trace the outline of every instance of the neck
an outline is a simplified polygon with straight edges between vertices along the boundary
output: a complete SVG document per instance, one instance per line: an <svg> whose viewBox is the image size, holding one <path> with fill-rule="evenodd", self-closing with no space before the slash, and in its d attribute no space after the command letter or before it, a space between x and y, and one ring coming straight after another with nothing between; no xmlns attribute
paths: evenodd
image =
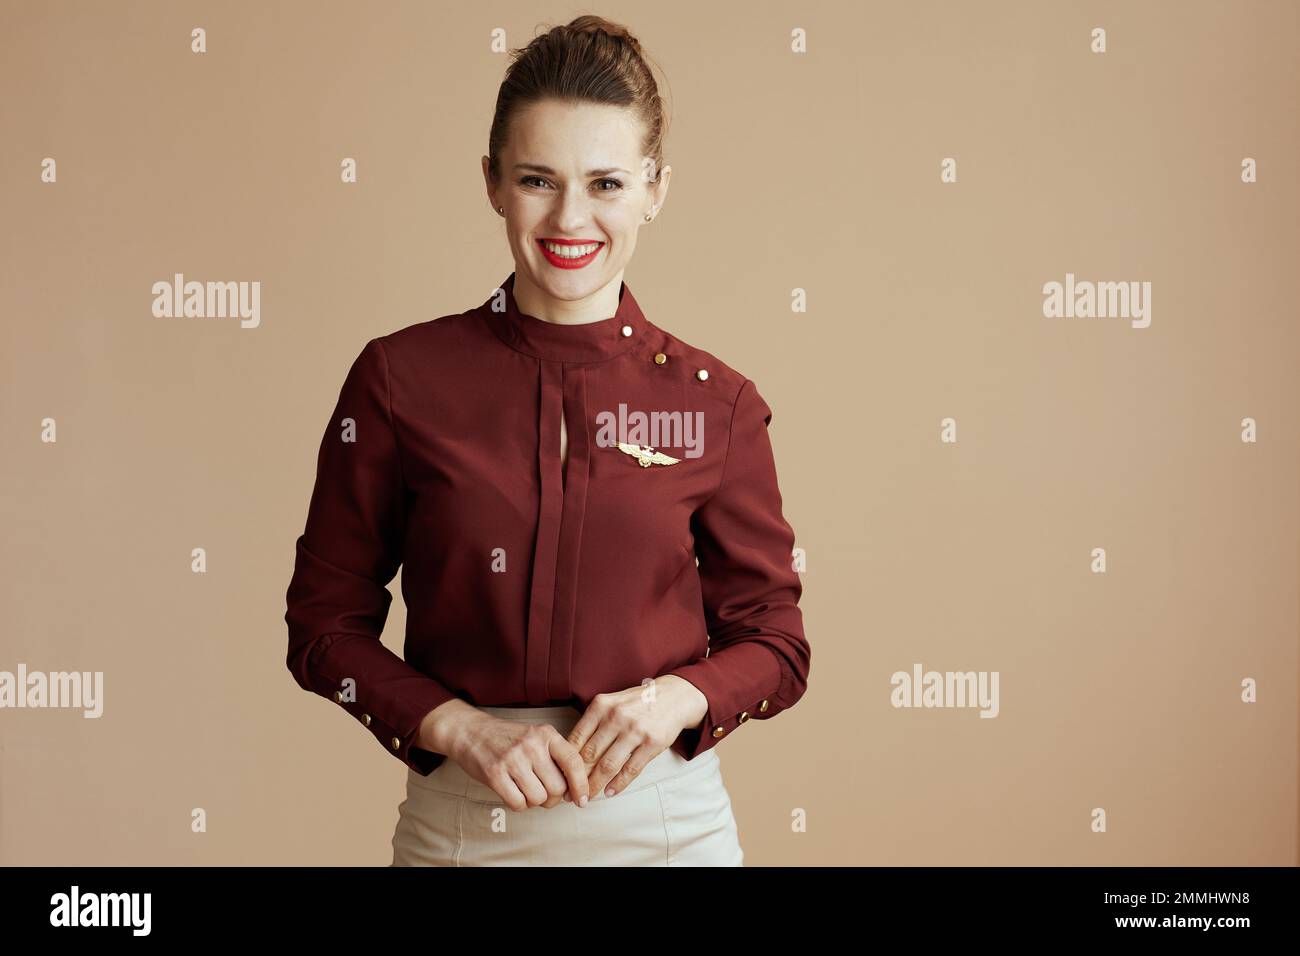
<svg viewBox="0 0 1300 956"><path fill-rule="evenodd" d="M623 279L623 269L607 284L584 298L573 300L559 299L532 283L526 274L517 270L513 286L513 293L519 310L523 313L553 324L562 325L580 325L603 320L615 315L619 307L619 293Z"/></svg>

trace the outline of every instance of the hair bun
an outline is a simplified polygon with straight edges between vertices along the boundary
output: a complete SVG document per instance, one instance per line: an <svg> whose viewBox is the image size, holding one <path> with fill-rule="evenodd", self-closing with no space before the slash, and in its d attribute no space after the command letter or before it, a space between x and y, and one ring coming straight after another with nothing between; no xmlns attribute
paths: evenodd
<svg viewBox="0 0 1300 956"><path fill-rule="evenodd" d="M567 28L577 33L592 34L603 33L613 39L627 43L636 53L641 54L641 46L636 37L629 32L625 26L596 15L584 15L576 18L567 24Z"/></svg>

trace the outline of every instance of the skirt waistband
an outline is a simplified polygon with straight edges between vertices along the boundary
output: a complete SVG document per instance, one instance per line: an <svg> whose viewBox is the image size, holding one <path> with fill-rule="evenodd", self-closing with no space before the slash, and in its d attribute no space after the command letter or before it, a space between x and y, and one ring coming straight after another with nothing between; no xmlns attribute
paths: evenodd
<svg viewBox="0 0 1300 956"><path fill-rule="evenodd" d="M473 778L453 760L445 759L430 775L424 775L413 769L408 770L408 784L424 789L437 791L482 802L504 805L504 801L491 787ZM614 797L608 799L603 793L590 795L592 802L619 798L668 779L682 776L715 765L719 758L714 747L688 761L670 747L656 756L627 787ZM582 715L572 706L513 707L480 706L480 710L498 718L529 723L550 723L562 736L567 736Z"/></svg>
<svg viewBox="0 0 1300 956"><path fill-rule="evenodd" d="M480 706L477 709L505 719L522 719L536 717L548 720L552 718L566 718L571 715L575 723L582 716L577 709L569 705L559 705L555 706L526 706L514 707Z"/></svg>

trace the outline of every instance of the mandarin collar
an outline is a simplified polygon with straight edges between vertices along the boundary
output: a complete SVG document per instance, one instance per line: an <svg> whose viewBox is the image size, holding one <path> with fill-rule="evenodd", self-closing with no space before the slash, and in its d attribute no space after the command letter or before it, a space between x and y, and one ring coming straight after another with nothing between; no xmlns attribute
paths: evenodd
<svg viewBox="0 0 1300 956"><path fill-rule="evenodd" d="M600 362L627 352L641 341L646 332L647 321L626 283L621 281L618 306L614 317L582 324L562 324L549 322L521 311L513 294L515 275L513 271L500 287L504 294L505 311L494 311L493 304L499 297L495 293L480 308L491 328L504 343L520 351L540 359L570 362Z"/></svg>

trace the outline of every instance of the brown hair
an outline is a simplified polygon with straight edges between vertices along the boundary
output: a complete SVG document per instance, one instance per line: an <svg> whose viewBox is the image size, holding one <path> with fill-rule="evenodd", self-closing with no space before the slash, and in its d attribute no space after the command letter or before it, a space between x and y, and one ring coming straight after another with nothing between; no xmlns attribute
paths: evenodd
<svg viewBox="0 0 1300 956"><path fill-rule="evenodd" d="M525 106L546 99L600 103L632 108L642 121L646 131L641 152L653 162L651 183L657 183L663 163L663 143L668 117L647 58L643 55L639 41L623 26L595 15L584 15L534 38L526 47L511 51L512 60L499 91L489 138L489 171L493 181L500 178L499 158L512 117Z"/></svg>

